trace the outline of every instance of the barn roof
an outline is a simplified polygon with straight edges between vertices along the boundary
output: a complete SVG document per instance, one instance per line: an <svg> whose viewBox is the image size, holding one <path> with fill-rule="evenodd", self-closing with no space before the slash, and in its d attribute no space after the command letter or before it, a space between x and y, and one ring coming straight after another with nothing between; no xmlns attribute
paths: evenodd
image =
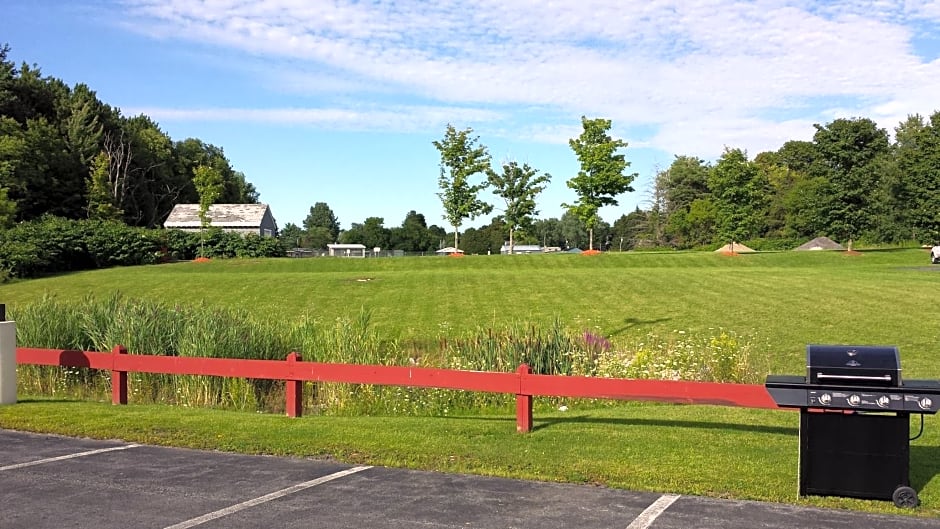
<svg viewBox="0 0 940 529"><path fill-rule="evenodd" d="M207 214L212 226L221 227L240 227L249 228L261 226L265 213L270 210L268 204L214 204L209 207ZM168 228L177 228L200 227L201 223L199 216L199 204L176 204L164 224Z"/></svg>

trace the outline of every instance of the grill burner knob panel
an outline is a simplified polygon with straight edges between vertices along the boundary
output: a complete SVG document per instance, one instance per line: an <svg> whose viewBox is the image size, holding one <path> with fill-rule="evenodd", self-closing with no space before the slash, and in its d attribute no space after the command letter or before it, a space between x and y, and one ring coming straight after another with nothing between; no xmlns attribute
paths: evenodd
<svg viewBox="0 0 940 529"><path fill-rule="evenodd" d="M920 395L908 395L906 400L902 394L872 391L856 392L850 392L826 390L808 390L807 395L807 406L812 407L825 408L894 411L900 411L916 409L922 411L936 411L936 405L930 398Z"/></svg>

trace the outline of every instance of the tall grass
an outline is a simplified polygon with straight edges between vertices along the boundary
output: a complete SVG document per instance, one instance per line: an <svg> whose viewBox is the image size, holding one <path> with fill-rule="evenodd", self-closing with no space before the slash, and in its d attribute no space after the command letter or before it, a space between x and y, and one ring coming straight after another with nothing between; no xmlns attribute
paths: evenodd
<svg viewBox="0 0 940 529"><path fill-rule="evenodd" d="M307 361L387 365L407 365L467 370L509 372L525 362L538 374L755 382L765 374L752 362L754 343L725 330L699 337L680 330L665 338L649 335L641 342L616 343L594 332L566 329L558 319L545 328L519 321L502 327L486 326L455 335L445 329L431 348L382 339L371 326L369 310L361 310L355 317L326 320L305 315L295 321L265 320L240 309L171 305L129 299L117 293L103 299L87 297L76 303L63 302L48 296L16 310L20 343L36 347L108 351L118 344L126 346L130 354L278 360L295 350ZM512 404L512 396L450 390L327 383L308 383L305 406L312 412L337 415L380 414L409 415L447 415L458 411L507 410ZM208 407L283 412L284 386L282 381L134 373L129 376L133 400L197 407ZM19 379L25 393L45 395L70 395L105 400L110 390L109 376L89 369L21 366Z"/></svg>
<svg viewBox="0 0 940 529"><path fill-rule="evenodd" d="M578 354L585 351L585 344L579 336L564 328L556 318L546 330L536 325L523 323L510 323L504 328L480 327L464 336L455 338L441 337L439 349L445 365L450 368L486 371L514 371L520 364L527 363L535 374L573 374Z"/></svg>

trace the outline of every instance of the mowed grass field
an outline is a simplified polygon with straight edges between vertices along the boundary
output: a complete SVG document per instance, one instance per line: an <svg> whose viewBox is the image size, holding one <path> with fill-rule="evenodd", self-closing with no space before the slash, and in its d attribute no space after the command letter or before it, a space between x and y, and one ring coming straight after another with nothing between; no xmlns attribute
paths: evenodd
<svg viewBox="0 0 940 529"><path fill-rule="evenodd" d="M430 343L473 330L522 322L547 326L556 318L567 328L604 335L616 345L634 343L650 333L665 336L675 331L700 332L720 328L744 335L767 350L770 371L803 373L806 343L886 344L899 346L906 377L940 378L936 352L940 345L940 266L931 266L925 250L875 250L854 255L841 252L791 252L726 255L710 253L610 253L596 256L540 255L348 259L330 258L210 261L91 271L0 285L0 299L14 314L17 306L51 295L63 300L76 300L88 295L104 297L111 293L174 304L222 306L251 310L259 319L289 320L305 317L330 319L370 311L373 328L388 339Z"/></svg>
<svg viewBox="0 0 940 529"><path fill-rule="evenodd" d="M890 344L899 346L905 378L940 378L938 362L940 266L931 266L925 250L884 250L859 253L788 252L730 256L706 253L435 257L367 260L323 259L240 260L174 264L79 273L0 285L0 301L11 310L49 294L68 301L120 292L125 296L181 304L235 307L253 311L258 317L285 320L307 316L329 319L371 311L372 325L389 339L432 343L443 337L514 322L548 325L556 319L575 331L586 330L609 337L615 346L626 347L648 335L728 329L762 345L769 373L804 373L806 343ZM643 490L787 502L892 513L899 512L888 502L797 496L798 413L783 411L632 403L570 402L567 412L538 409L532 434L516 434L512 415L454 417L308 417L293 419L272 415L145 405L118 406L25 396L21 405L0 407L0 427L240 452L333 457L350 462L594 484ZM940 518L940 419L927 416L925 434L911 445L911 479L924 504L912 513ZM919 419L912 418L912 437L919 430Z"/></svg>

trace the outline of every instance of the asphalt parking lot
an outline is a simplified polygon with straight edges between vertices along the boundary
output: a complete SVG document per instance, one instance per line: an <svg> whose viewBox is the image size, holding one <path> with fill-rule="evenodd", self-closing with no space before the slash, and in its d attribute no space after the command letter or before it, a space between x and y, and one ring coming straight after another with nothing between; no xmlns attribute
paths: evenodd
<svg viewBox="0 0 940 529"><path fill-rule="evenodd" d="M873 515L772 504L623 491L599 487L535 482L362 466L358 467L322 460L252 456L23 433L0 429L0 526L4 529L34 529L76 527L101 529L130 528L310 528L592 528L647 529L711 528L732 529L812 527L817 528L876 528L915 529L940 527L938 520Z"/></svg>

